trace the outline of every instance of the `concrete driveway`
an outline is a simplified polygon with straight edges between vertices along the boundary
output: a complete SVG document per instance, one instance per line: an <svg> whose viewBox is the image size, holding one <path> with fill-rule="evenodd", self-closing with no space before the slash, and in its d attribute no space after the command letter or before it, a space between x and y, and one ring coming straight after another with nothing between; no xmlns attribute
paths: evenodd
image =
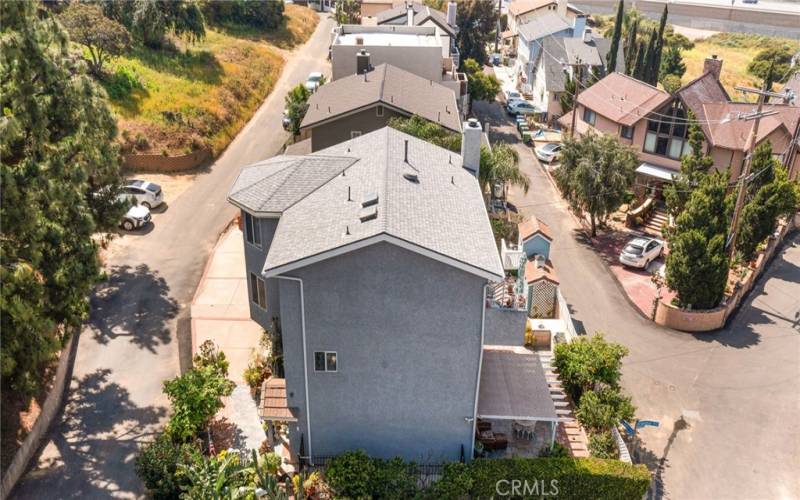
<svg viewBox="0 0 800 500"><path fill-rule="evenodd" d="M314 35L305 45L289 55L282 74L273 91L250 121L222 155L209 169L198 173L191 187L171 203L167 211L154 217L153 229L146 234L129 234L114 242L107 262L109 278L92 297L90 319L80 335L74 368L62 420L53 425L38 456L34 458L33 468L12 493L17 498L135 498L143 496L143 488L134 471L134 459L140 444L152 438L167 418L168 403L161 391L163 381L175 376L190 363L188 306L200 278L206 260L218 236L235 214L234 208L226 202L226 195L241 166L273 156L288 138L281 125L284 96L291 87L304 80L311 69L322 69L331 74L327 57L330 31L334 24L325 13Z"/></svg>
<svg viewBox="0 0 800 500"><path fill-rule="evenodd" d="M800 490L800 432L795 424L800 410L800 235L792 236L746 302L723 331L695 335L663 329L644 319L625 299L601 259L589 245L567 207L539 165L530 148L522 145L507 115L497 104L475 103L474 110L482 121L489 120L491 140L504 140L514 144L520 154L522 168L532 181L528 195L512 188L510 199L523 214L534 214L550 226L555 236L550 255L561 281L561 289L572 310L577 326L590 333L604 331L608 339L625 344L631 351L624 364L623 386L634 398L640 418L659 420L662 427L642 430L646 461L657 472L658 486L654 490L656 498L697 499L723 499L799 498Z"/></svg>

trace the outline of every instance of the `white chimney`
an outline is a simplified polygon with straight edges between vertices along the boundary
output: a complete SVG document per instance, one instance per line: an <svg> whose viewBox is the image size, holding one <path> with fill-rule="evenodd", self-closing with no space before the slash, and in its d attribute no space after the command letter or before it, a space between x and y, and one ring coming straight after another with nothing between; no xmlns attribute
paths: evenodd
<svg viewBox="0 0 800 500"><path fill-rule="evenodd" d="M408 26L414 26L414 12L413 5L409 3L407 6L407 12Z"/></svg>
<svg viewBox="0 0 800 500"><path fill-rule="evenodd" d="M557 3L557 12L561 17L566 19L567 17L567 0L558 0Z"/></svg>
<svg viewBox="0 0 800 500"><path fill-rule="evenodd" d="M453 28L457 27L456 26L457 6L456 2L451 0L447 5L447 12L446 16L448 25Z"/></svg>
<svg viewBox="0 0 800 500"><path fill-rule="evenodd" d="M463 132L461 148L462 166L476 177L478 177L480 162L480 150L482 139L483 130L478 120L474 118L470 118L463 126Z"/></svg>

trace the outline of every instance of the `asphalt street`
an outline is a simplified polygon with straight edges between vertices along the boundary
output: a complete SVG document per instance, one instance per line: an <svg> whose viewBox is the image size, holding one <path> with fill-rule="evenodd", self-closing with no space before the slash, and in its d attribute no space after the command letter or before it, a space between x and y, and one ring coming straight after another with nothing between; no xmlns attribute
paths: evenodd
<svg viewBox="0 0 800 500"><path fill-rule="evenodd" d="M656 472L655 498L683 499L769 499L800 498L800 432L795 424L800 407L800 235L796 232L786 243L741 309L723 330L702 334L689 334L662 328L643 318L624 297L600 258L596 255L530 148L522 144L511 121L499 104L477 103L474 110L482 121L488 121L490 139L512 142L520 154L522 168L532 181L528 194L512 188L510 199L523 214L533 214L549 224L555 234L550 256L578 328L590 333L605 332L606 338L626 345L630 351L623 365L623 387L633 396L638 418L659 420L660 428L646 427L641 433L645 449L642 457Z"/></svg>
<svg viewBox="0 0 800 500"><path fill-rule="evenodd" d="M128 234L112 243L108 265L109 278L91 298L91 317L80 335L70 386L62 418L52 426L38 456L34 458L32 468L13 492L15 498L137 498L143 496L143 488L134 471L134 459L140 443L150 440L166 419L168 402L162 393L162 382L175 376L190 362L188 335L188 306L214 243L237 211L226 201L227 192L242 166L270 157L278 152L288 137L281 125L284 97L291 87L304 80L310 71L330 72L327 56L332 20L325 13L314 35L305 45L286 55L286 64L276 86L251 120L213 165L198 174L193 184L162 213L155 213L152 226L139 233Z"/></svg>

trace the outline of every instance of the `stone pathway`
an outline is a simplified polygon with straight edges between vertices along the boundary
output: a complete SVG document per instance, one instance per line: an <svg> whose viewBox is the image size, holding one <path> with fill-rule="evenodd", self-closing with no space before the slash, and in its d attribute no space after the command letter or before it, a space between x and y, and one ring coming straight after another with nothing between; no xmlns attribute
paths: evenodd
<svg viewBox="0 0 800 500"><path fill-rule="evenodd" d="M224 443L224 447L229 447L249 454L252 449L258 450L261 444L267 437L259 419L256 402L251 396L249 386L245 385L237 385L230 397L225 398L225 406L217 415L218 425L215 426L215 444ZM222 433L226 435L217 435Z"/></svg>

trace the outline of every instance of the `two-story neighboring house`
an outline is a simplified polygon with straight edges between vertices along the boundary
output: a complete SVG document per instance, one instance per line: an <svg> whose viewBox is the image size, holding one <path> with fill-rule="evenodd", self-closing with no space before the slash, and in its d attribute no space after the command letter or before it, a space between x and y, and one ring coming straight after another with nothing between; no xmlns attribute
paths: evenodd
<svg viewBox="0 0 800 500"><path fill-rule="evenodd" d="M472 457L477 418L558 420L536 354L515 352L523 345L525 317L486 308L490 283L503 279L503 271L476 176L479 160L480 134L464 134L462 156L387 127L306 156L278 156L244 168L230 191L229 200L242 210L253 319L268 328L273 317L280 321L286 380L274 380L275 398L265 419L287 422L292 453L309 460L361 448L378 457L399 456L425 463ZM506 351L487 351L493 345L507 346ZM481 131L477 121L465 128ZM517 329L497 328L512 323Z"/></svg>
<svg viewBox="0 0 800 500"><path fill-rule="evenodd" d="M753 121L739 120L738 116L754 110L754 103L732 102L719 81L722 61L713 56L706 60L703 74L680 88L674 95L619 73L610 74L580 94L578 100L575 132L580 135L593 131L617 135L621 142L632 146L637 150L641 165L637 168L636 191L642 196L647 185L656 196L660 196L662 183L669 183L680 170L680 158L689 152L688 135L688 120L691 113L701 127L705 141L705 150L714 160L716 170L728 170L733 180L739 176L743 168ZM800 120L800 107L782 104L771 104L771 110L777 113L761 120L755 145L770 141L774 151L796 176L800 157L792 153L791 142L798 132ZM573 116L569 113L558 120L562 126L569 127Z"/></svg>
<svg viewBox="0 0 800 500"><path fill-rule="evenodd" d="M440 28L433 26L387 25L376 26L354 25L343 25L334 29L331 47L332 80L337 80L357 73L357 54L365 49L370 55L372 65L389 64L445 86L454 91L461 107L467 94L467 79L464 73L458 72L450 51L449 42L443 42Z"/></svg>
<svg viewBox="0 0 800 500"><path fill-rule="evenodd" d="M518 27L547 13L555 13L569 22L574 22L576 17L585 15L581 10L563 0L513 0L508 3L508 23L507 27L508 31L515 33L518 31Z"/></svg>
<svg viewBox="0 0 800 500"><path fill-rule="evenodd" d="M450 89L439 84L388 64L382 64L374 68L370 66L368 52L356 56L363 59L358 69L359 73L339 79L322 86L308 101L308 110L301 124L300 135L302 139L307 139L305 152L317 151L386 126L392 117L409 117L416 114L453 132L460 133L462 123L454 92ZM301 151L295 147L292 152Z"/></svg>
<svg viewBox="0 0 800 500"><path fill-rule="evenodd" d="M375 19L375 24L379 25L406 26L426 26L435 28L442 42L443 56L452 58L454 66L459 67L459 54L456 44L456 18L457 8L456 3L452 1L448 2L446 14L419 2L409 1L401 4L391 9L378 13Z"/></svg>

